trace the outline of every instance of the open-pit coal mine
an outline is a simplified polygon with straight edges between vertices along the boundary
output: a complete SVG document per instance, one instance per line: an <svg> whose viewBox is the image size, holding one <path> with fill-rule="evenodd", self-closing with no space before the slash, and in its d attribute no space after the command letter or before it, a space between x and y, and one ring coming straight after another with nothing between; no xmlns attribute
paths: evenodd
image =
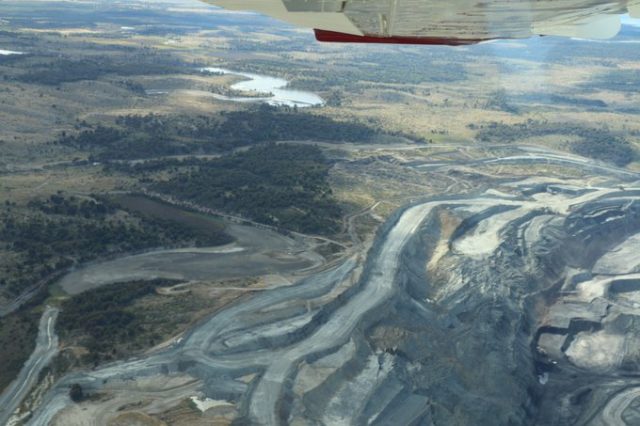
<svg viewBox="0 0 640 426"><path fill-rule="evenodd" d="M640 186L634 173L612 170L594 180L535 177L497 180L477 191L416 199L390 216L363 250L352 250L338 262L330 263L292 285L254 293L200 323L172 346L137 358L111 363L91 371L68 373L43 394L27 423L34 425L104 424L131 410L156 417L190 397L204 413L197 424L210 424L221 419L234 424L301 425L495 425L640 424ZM77 405L69 400L69 388L75 383L93 397ZM420 171L430 167L411 165Z"/></svg>

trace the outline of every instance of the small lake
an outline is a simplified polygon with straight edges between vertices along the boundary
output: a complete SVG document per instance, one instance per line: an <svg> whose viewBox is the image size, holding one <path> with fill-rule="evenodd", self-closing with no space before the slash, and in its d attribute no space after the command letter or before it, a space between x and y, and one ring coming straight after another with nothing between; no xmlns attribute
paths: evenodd
<svg viewBox="0 0 640 426"><path fill-rule="evenodd" d="M307 107L323 105L325 101L315 93L303 91L287 89L288 82L284 79L262 75L250 73L234 71L222 68L208 67L201 70L207 72L221 74L238 75L248 79L234 84L230 87L232 90L256 94L256 96L238 97L215 94L214 96L218 99L237 102L263 102L274 106Z"/></svg>

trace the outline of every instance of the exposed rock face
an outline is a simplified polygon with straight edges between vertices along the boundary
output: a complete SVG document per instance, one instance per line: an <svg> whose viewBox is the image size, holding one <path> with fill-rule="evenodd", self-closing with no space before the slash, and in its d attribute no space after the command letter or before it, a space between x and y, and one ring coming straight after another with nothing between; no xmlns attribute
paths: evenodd
<svg viewBox="0 0 640 426"><path fill-rule="evenodd" d="M634 401L640 394L638 375L639 360L640 308L640 277L634 270L640 259L640 246L638 236L640 229L640 202L637 191L619 193L614 193L576 209L564 222L564 229L568 237L554 251L554 256L564 260L566 268L556 286L546 294L548 303L546 315L540 317L535 354L539 370L548 372L549 379L541 396L541 406L537 419L540 424L636 424L640 414Z"/></svg>
<svg viewBox="0 0 640 426"><path fill-rule="evenodd" d="M400 211L384 225L364 262L351 258L296 285L262 293L219 313L189 333L179 345L148 358L113 364L89 373L68 375L51 390L31 423L46 425L54 416L58 424L65 424L65 385L80 382L85 389L117 393L127 392L126 378L187 375L201 380L197 393L227 408L233 406L237 424L339 425L344 424L445 424L449 425L490 424L633 424L640 416L636 399L640 394L640 338L640 247L640 190L562 184L535 179L502 185L500 190L466 196L423 200Z"/></svg>
<svg viewBox="0 0 640 426"><path fill-rule="evenodd" d="M579 419L586 408L595 413L605 398L570 397L582 382L607 383L638 368L640 311L630 312L630 302L640 309L640 275L627 275L640 259L636 233L640 231L640 202L632 191L616 192L604 188L592 190L542 186L516 188L521 194L512 202L490 206L484 203L444 202L436 209L458 217L460 225L448 237L439 214L431 213L404 249L397 281L398 291L385 303L382 316L378 311L367 314L351 340L358 355L330 370L312 391L296 393L292 408L281 412L291 423L354 424L569 424ZM323 360L304 365L297 373L296 383L304 382L323 369ZM447 254L439 253L439 240L447 239ZM601 277L591 271L597 263ZM602 286L602 292L590 284Z"/></svg>

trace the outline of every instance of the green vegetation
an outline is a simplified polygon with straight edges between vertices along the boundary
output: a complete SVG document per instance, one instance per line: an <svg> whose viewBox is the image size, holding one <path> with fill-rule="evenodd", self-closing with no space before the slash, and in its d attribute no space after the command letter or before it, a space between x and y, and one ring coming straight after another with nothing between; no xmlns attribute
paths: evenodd
<svg viewBox="0 0 640 426"><path fill-rule="evenodd" d="M482 142L491 142L508 143L527 138L555 135L577 137L579 141L570 143L569 147L573 153L612 163L619 166L624 166L634 161L637 155L631 144L623 137L605 128L592 128L574 124L529 120L526 122L512 125L494 122L480 127L476 135L477 139Z"/></svg>
<svg viewBox="0 0 640 426"><path fill-rule="evenodd" d="M114 195L111 200L126 210L154 220L168 221L171 223L178 223L191 230L197 235L199 239L197 245L202 246L205 241L218 243L216 245L232 242L232 238L223 233L224 229L224 224L219 220L213 217L194 212L187 211L140 195Z"/></svg>
<svg viewBox="0 0 640 426"><path fill-rule="evenodd" d="M17 76L17 80L24 83L51 85L57 85L85 80L95 80L106 75L130 76L139 75L169 74L186 71L177 62L170 63L166 60L159 61L160 56L146 57L125 57L117 61L111 59L107 56L85 58L81 61L63 58L47 61L32 65L27 72Z"/></svg>
<svg viewBox="0 0 640 426"><path fill-rule="evenodd" d="M74 383L70 388L69 392L69 396L71 400L77 403L83 401L85 397L83 389L81 385L76 383Z"/></svg>
<svg viewBox="0 0 640 426"><path fill-rule="evenodd" d="M62 310L58 319L57 327L63 339L77 338L82 346L86 347L89 352L86 356L85 361L93 364L112 359L117 355L117 347L122 346L128 350L134 350L139 348L137 338L145 331L137 315L129 309L134 302L143 297L154 293L156 287L171 284L165 280L146 281L140 281L110 285L80 294L69 299L62 304Z"/></svg>
<svg viewBox="0 0 640 426"><path fill-rule="evenodd" d="M517 95L510 97L520 103L530 106L532 104L542 104L556 107L564 106L580 110L597 111L603 108L607 108L608 104L600 99L593 99L574 96L549 93L524 93L526 94Z"/></svg>
<svg viewBox="0 0 640 426"><path fill-rule="evenodd" d="M172 218L165 218L134 211L126 212L109 200L96 197L92 198L67 197L57 193L48 199L31 201L28 209L9 206L0 209L0 250L8 253L0 262L0 290L9 295L17 295L30 286L74 265L100 257L164 246L207 245L217 245L230 242L230 238L219 228L209 227L207 232L201 232L200 228L181 223Z"/></svg>
<svg viewBox="0 0 640 426"><path fill-rule="evenodd" d="M40 314L30 309L24 309L12 315L7 316L0 319L0 366L0 390L8 386L15 377L31 354L35 347L35 342L38 332L38 323Z"/></svg>
<svg viewBox="0 0 640 426"><path fill-rule="evenodd" d="M117 127L98 126L92 129L82 131L74 135L63 135L54 143L91 151L93 160L123 160L185 154L201 154L225 152L234 148L266 142L284 140L313 140L334 142L371 140L379 131L376 127L355 122L339 122L327 117L289 108L277 108L266 105L261 105L242 111L223 112L210 116L174 116L166 117L154 115L121 117L117 121Z"/></svg>
<svg viewBox="0 0 640 426"><path fill-rule="evenodd" d="M285 140L315 140L333 142L346 142L367 141L372 139L380 130L370 124L364 124L354 121L338 121L324 116L289 108L277 108L264 104L247 110L227 112L222 112L218 115L223 119L209 136L228 141L235 146L261 142Z"/></svg>
<svg viewBox="0 0 640 426"><path fill-rule="evenodd" d="M256 281L234 280L224 283L200 283L180 284L176 281L162 280L154 280L111 284L76 295L63 302L62 309L56 325L64 349L52 367L56 375L60 375L74 366L92 366L103 362L127 357L166 341L186 329L196 321L239 297L239 293L226 293L222 292L215 297L211 297L212 286L222 286L243 287ZM173 285L181 286L176 291L170 291Z"/></svg>
<svg viewBox="0 0 640 426"><path fill-rule="evenodd" d="M453 50L421 50L419 54L408 54L397 49L387 49L383 46L378 46L377 50L367 51L361 51L351 58L348 63L333 63L331 67L317 67L307 68L293 76L291 86L298 89L318 91L326 91L335 89L339 87L348 88L349 93L359 93L368 88L379 87L379 84L390 84L399 85L398 90L407 90L412 85L417 85L427 83L453 83L463 81L469 77L466 67L461 65L462 59L459 53ZM249 71L259 72L276 73L289 68L291 60L281 63L272 63L264 61L233 65L234 69L245 69ZM454 63L457 56L461 61Z"/></svg>
<svg viewBox="0 0 640 426"><path fill-rule="evenodd" d="M615 91L625 93L637 93L640 89L640 73L634 69L618 70L609 71L596 76L590 81L582 85L589 90L604 90Z"/></svg>
<svg viewBox="0 0 640 426"><path fill-rule="evenodd" d="M156 183L153 189L208 207L242 215L260 222L293 230L325 234L337 231L341 213L327 180L330 164L317 147L286 144L268 144L226 157L209 161L201 161L190 171L179 173L169 180Z"/></svg>
<svg viewBox="0 0 640 426"><path fill-rule="evenodd" d="M587 157L609 162L622 167L635 161L637 157L637 153L628 141L621 137L612 135L606 131L598 130L594 130L580 141L570 145L571 151L577 154Z"/></svg>
<svg viewBox="0 0 640 426"><path fill-rule="evenodd" d="M92 153L90 161L98 161L128 159L184 154L190 151L185 145L172 140L159 129L152 129L142 132L99 125L89 130L84 130L75 135L64 135L53 143L74 147L81 150L88 150Z"/></svg>
<svg viewBox="0 0 640 426"><path fill-rule="evenodd" d="M68 198L60 193L51 196L45 200L32 200L29 204L30 207L39 210L48 215L81 216L87 219L96 218L104 218L106 215L115 213L116 206L104 200L99 201L88 198L84 199L73 196Z"/></svg>

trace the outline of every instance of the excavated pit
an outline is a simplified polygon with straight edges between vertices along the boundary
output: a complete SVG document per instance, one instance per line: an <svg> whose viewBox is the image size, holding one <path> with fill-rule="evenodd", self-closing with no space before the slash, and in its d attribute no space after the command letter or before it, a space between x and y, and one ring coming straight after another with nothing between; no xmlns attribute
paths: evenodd
<svg viewBox="0 0 640 426"><path fill-rule="evenodd" d="M73 412L68 406L68 385L80 382L88 391L123 394L139 380L186 375L198 380L197 395L233 406L236 424L340 425L438 424L457 425L482 424L623 424L640 417L636 398L640 396L640 274L622 258L634 252L640 231L640 191L632 186L623 192L614 184L584 187L579 180L562 184L540 180L503 182L501 190L420 200L399 210L381 227L364 261L352 256L337 267L309 277L292 286L266 291L224 310L188 333L180 344L145 358L114 363L90 372L69 374L54 386L32 418L31 425L63 424Z"/></svg>

